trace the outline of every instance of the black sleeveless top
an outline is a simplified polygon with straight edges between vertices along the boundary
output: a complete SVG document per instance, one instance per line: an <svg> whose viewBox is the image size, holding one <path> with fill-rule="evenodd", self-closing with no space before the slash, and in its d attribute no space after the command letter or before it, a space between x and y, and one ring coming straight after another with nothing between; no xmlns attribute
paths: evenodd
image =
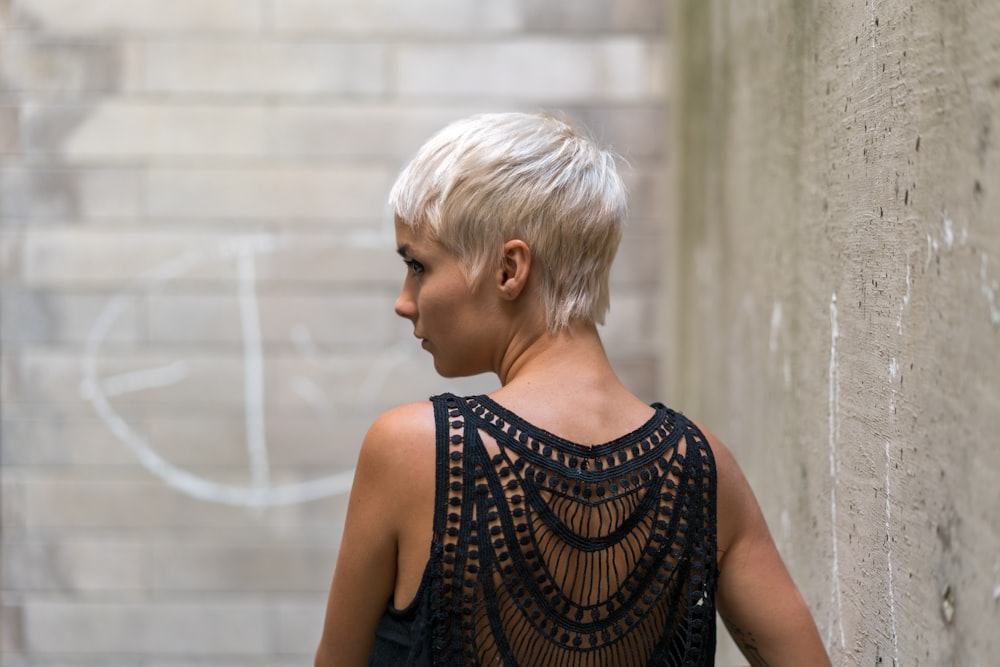
<svg viewBox="0 0 1000 667"><path fill-rule="evenodd" d="M388 608L378 626L370 666L477 665L622 667L643 666L700 667L714 664L716 559L716 474L713 456L703 433L681 414L654 403L655 416L635 431L606 444L583 447L535 427L484 396L461 398L447 393L433 398L437 432L435 520L430 559L415 600L405 609Z"/></svg>

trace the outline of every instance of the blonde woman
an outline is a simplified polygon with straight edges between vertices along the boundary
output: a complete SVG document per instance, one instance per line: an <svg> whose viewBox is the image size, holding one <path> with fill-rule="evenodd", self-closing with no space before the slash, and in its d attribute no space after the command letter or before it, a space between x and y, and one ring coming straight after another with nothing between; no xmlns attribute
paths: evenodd
<svg viewBox="0 0 1000 667"><path fill-rule="evenodd" d="M481 115L452 124L428 141L399 177L391 193L398 250L406 269L396 307L445 378L495 372L502 387L488 396L443 396L393 409L376 420L363 442L316 662L317 667L378 665L687 666L714 664L716 610L752 666L830 665L812 618L780 558L750 487L728 449L705 428L661 404L647 405L623 386L607 359L597 329L609 306L608 276L626 214L626 195L614 158L568 122L550 115L509 114Z"/></svg>

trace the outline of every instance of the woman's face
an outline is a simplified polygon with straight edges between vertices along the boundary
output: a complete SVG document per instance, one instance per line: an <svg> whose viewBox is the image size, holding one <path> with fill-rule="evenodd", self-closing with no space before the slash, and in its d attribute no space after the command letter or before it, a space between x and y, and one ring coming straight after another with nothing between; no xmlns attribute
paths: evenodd
<svg viewBox="0 0 1000 667"><path fill-rule="evenodd" d="M421 340L421 346L432 354L436 371L444 377L466 376L495 370L497 354L496 345L500 311L486 283L476 289L469 286L458 258L444 246L412 228L397 218L395 222L397 250L406 265L406 274L400 295L395 304L395 312L412 322L415 336Z"/></svg>

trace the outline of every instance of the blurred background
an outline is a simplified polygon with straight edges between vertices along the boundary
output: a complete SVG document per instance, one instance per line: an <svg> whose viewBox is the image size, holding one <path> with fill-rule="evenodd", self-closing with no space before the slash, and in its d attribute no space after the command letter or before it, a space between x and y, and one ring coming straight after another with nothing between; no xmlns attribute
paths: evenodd
<svg viewBox="0 0 1000 667"><path fill-rule="evenodd" d="M624 157L633 209L612 278L612 309L602 335L621 377L646 401L661 400L705 423L731 445L756 490L776 540L814 613L836 665L993 665L1000 654L1000 379L1000 5L976 0L901 1L725 0L0 0L0 662L5 667L291 667L312 664L358 445L371 419L390 406L440 393L489 391L495 377L442 381L392 308L402 276L385 199L396 174L423 141L449 121L485 110L564 110ZM721 642L719 665L741 664L728 642Z"/></svg>
<svg viewBox="0 0 1000 667"><path fill-rule="evenodd" d="M385 408L445 391L489 391L495 377L443 382L392 307L405 272L395 250L387 193L399 169L432 133L454 119L487 110L564 110L625 157L633 209L614 277L614 316L604 334L616 366L644 399L654 400L658 358L654 317L666 174L667 6L647 0L620 3L505 0L123 0L96 3L65 0L1 1L3 97L0 101L0 269L2 277L2 661L4 665L311 665L338 545L354 459L368 423Z"/></svg>

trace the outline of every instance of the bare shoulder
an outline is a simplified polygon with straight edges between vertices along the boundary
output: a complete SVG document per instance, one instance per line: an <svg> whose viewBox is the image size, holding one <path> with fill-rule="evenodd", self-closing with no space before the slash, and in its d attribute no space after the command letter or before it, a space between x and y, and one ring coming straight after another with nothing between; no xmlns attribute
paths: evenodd
<svg viewBox="0 0 1000 667"><path fill-rule="evenodd" d="M359 504L367 502L376 509L369 516L376 517L393 537L394 572L393 593L395 606L402 609L412 601L419 587L431 547L436 478L436 434L434 406L430 401L399 406L380 415L371 426L363 444L356 479L360 476L367 491L359 493Z"/></svg>
<svg viewBox="0 0 1000 667"><path fill-rule="evenodd" d="M397 539L412 529L413 518L417 508L432 508L435 479L435 430L433 405L429 401L403 405L382 413L371 425L362 444L355 473L351 501L352 505L367 508L367 516L375 518Z"/></svg>
<svg viewBox="0 0 1000 667"><path fill-rule="evenodd" d="M724 558L731 546L746 530L766 530L756 497L737 460L728 446L700 422L691 421L704 435L715 461L717 484L717 502L718 546L720 561Z"/></svg>
<svg viewBox="0 0 1000 667"><path fill-rule="evenodd" d="M735 460L729 448L711 431L702 423L696 420L688 418L691 423L698 429L705 438L715 458L723 465L735 465Z"/></svg>
<svg viewBox="0 0 1000 667"><path fill-rule="evenodd" d="M720 492L727 492L739 490L748 491L749 485L733 453L725 443L701 423L691 419L692 424L703 434L714 458L717 472L718 484Z"/></svg>
<svg viewBox="0 0 1000 667"><path fill-rule="evenodd" d="M406 405L385 412L373 422L362 444L349 500L342 541L328 601L326 621L316 661L317 665L367 664L375 629L388 601L398 590L400 580L411 581L413 567L398 556L406 546L414 515L422 518L430 534L430 519L425 518L433 491L433 476L421 469L434 470L434 421L432 404L427 402ZM415 508L425 508L423 515L413 512Z"/></svg>
<svg viewBox="0 0 1000 667"><path fill-rule="evenodd" d="M371 425L364 439L359 460L359 468L367 464L378 469L382 476L394 472L405 474L426 459L433 465L435 434L435 421L433 404L427 400L402 405L391 409L381 414Z"/></svg>
<svg viewBox="0 0 1000 667"><path fill-rule="evenodd" d="M384 412L373 422L365 439L373 438L380 439L385 437L400 438L422 438L429 435L433 438L435 425L433 404L429 401L419 401L398 406Z"/></svg>

